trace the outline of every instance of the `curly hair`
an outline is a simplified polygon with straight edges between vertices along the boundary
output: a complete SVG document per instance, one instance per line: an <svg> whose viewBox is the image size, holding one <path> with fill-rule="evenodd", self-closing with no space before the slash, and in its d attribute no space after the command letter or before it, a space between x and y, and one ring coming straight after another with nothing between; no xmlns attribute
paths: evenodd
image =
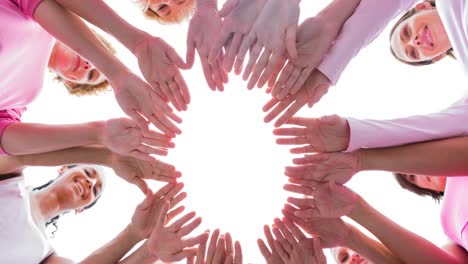
<svg viewBox="0 0 468 264"><path fill-rule="evenodd" d="M63 83L66 88L70 94L77 96L94 95L98 95L105 92L110 91L111 89L107 80L95 85L89 84L82 84L64 80L60 75L56 75L54 79L59 82ZM110 52L115 56L116 55L116 51L114 47L102 36L94 31L94 33L104 45L108 50Z"/></svg>
<svg viewBox="0 0 468 264"><path fill-rule="evenodd" d="M438 60L430 59L422 61L413 62L407 61L402 59L397 56L392 48L392 46L390 46L390 51L393 57L395 58L402 63L414 66L420 66L429 65L434 63ZM402 23L417 13L416 8L414 7L408 11L397 21L393 27L390 32L390 41L397 27ZM453 48L448 49L445 54L454 59L456 59L455 55L454 54ZM436 7L436 5L435 0L426 0L423 2L427 2L432 5L430 6Z"/></svg>
<svg viewBox="0 0 468 264"><path fill-rule="evenodd" d="M444 194L444 192L438 192L430 189L422 188L412 183L407 180L406 176L411 176L411 175L403 173L393 173L394 177L400 186L404 189L414 193L420 196L429 196L433 198L436 202L440 202L441 198L443 198Z"/></svg>
<svg viewBox="0 0 468 264"><path fill-rule="evenodd" d="M180 23L185 20L187 20L193 15L195 8L195 0L187 0L187 3L178 8L175 12L171 12L171 15L163 17L159 16L156 12L149 8L149 3L150 5L151 0L136 0L136 3L141 9L146 18L150 19L155 20L161 24L165 25L170 24L175 24Z"/></svg>

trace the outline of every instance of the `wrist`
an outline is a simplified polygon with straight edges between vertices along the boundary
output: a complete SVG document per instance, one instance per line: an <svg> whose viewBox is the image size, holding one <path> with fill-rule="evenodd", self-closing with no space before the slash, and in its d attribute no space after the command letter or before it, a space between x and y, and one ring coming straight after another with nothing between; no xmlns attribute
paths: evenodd
<svg viewBox="0 0 468 264"><path fill-rule="evenodd" d="M361 171L365 170L365 166L364 162L365 162L363 158L363 150L365 149L358 149L351 152L350 153L354 158L356 166L355 167L355 172L356 174Z"/></svg>
<svg viewBox="0 0 468 264"><path fill-rule="evenodd" d="M356 194L356 198L355 199L353 208L347 216L353 220L357 222L358 222L359 218L364 214L365 201L360 195Z"/></svg>
<svg viewBox="0 0 468 264"><path fill-rule="evenodd" d="M141 237L137 231L136 227L133 226L130 222L124 230L125 235L129 242L130 240L132 243L133 244L139 243L141 241L145 239Z"/></svg>
<svg viewBox="0 0 468 264"><path fill-rule="evenodd" d="M196 9L198 10L200 8L213 8L217 10L217 0L197 0L196 3Z"/></svg>
<svg viewBox="0 0 468 264"><path fill-rule="evenodd" d="M134 55L136 55L138 48L142 44L148 40L149 38L153 37L153 36L143 31L139 31L132 35L126 46Z"/></svg>
<svg viewBox="0 0 468 264"><path fill-rule="evenodd" d="M105 127L105 121L95 121L90 123L90 131L92 131L91 134L93 138L92 139L93 143L89 144L90 145L104 145L103 139L103 135Z"/></svg>
<svg viewBox="0 0 468 264"><path fill-rule="evenodd" d="M155 261L159 260L159 257L150 249L149 245L148 240L143 244L142 249L143 247L142 257L146 260Z"/></svg>

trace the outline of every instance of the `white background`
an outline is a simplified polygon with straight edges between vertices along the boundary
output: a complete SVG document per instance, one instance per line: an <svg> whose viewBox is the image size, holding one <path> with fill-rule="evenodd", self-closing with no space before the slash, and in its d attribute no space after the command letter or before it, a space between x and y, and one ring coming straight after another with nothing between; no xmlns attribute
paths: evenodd
<svg viewBox="0 0 468 264"><path fill-rule="evenodd" d="M263 236L262 225L272 223L272 218L281 216L280 211L288 194L281 188L286 181L283 171L293 157L286 147L276 145L272 132L273 124L264 124L262 107L269 99L262 88L249 91L241 78L232 74L224 92L211 92L206 83L197 57L194 69L183 72L193 99L187 112L179 114L185 120L180 127L184 132L175 139L176 146L164 160L173 164L184 174L182 178L188 197L184 203L189 210L195 210L204 220L197 233L207 229L221 228L224 232L228 231L243 245L244 263L265 263L256 245L256 239ZM327 114L337 114L344 116L381 119L428 113L441 110L461 96L466 82L456 60L445 59L433 66L413 67L401 64L389 54L388 28L352 61L336 86L312 109L304 108L298 115L308 117L316 117ZM51 241L58 254L78 261L117 235L129 222L135 206L144 198L139 190L114 175L111 170L106 169L109 182L107 190L95 207L78 215L70 212L59 220L59 229ZM429 198L421 198L399 188L390 173L368 172L359 174L348 185L370 202L373 206L398 223L437 244L442 246L447 240L439 223L439 206ZM80 97L70 96L61 85L52 80L54 75L47 73L45 87L42 94L29 108L23 117L25 122L60 124L85 122L123 116L122 112L117 105L111 92L100 96ZM106 1L122 16L136 26L164 39L185 58L185 41L188 23L172 26L162 26L155 22L144 19L131 1L115 1ZM56 168L29 168L26 173L29 185L38 185L56 176ZM329 1L323 0L301 2L301 21L313 15ZM136 61L132 55L114 40L109 38L118 51L118 56L134 71L139 72ZM163 184L151 182L152 189L156 190Z"/></svg>

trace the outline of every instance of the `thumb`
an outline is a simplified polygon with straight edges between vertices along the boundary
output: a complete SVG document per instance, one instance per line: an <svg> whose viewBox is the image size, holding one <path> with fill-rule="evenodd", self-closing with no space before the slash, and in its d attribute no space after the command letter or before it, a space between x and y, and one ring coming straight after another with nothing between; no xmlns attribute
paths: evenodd
<svg viewBox="0 0 468 264"><path fill-rule="evenodd" d="M287 50L291 58L295 59L298 55L297 56L296 43L296 35L298 27L297 24L292 24L294 25L289 26L286 31L285 44Z"/></svg>
<svg viewBox="0 0 468 264"><path fill-rule="evenodd" d="M153 194L151 190L147 189L145 193L146 195L145 199L139 204L140 209L145 210L151 207L153 199ZM142 190L143 192L143 189Z"/></svg>
<svg viewBox="0 0 468 264"><path fill-rule="evenodd" d="M232 13L235 8L239 5L239 0L228 0L219 11L218 13L220 17L224 17L227 16Z"/></svg>
<svg viewBox="0 0 468 264"><path fill-rule="evenodd" d="M168 49L167 53L166 53L169 59L174 63L181 69L188 69L188 67L186 63L183 60L176 52L173 48L169 48L171 49Z"/></svg>
<svg viewBox="0 0 468 264"><path fill-rule="evenodd" d="M136 177L134 177L133 181L132 179L132 184L135 184L145 195L146 193L146 197L143 203L145 206L144 208L146 208L146 203L149 201L152 201L152 193L147 184L143 179ZM147 205L150 206L151 204Z"/></svg>
<svg viewBox="0 0 468 264"><path fill-rule="evenodd" d="M192 35L191 31L190 29L188 35L187 39L187 43L186 62L186 66L189 70L193 66L195 58L195 54L196 44Z"/></svg>

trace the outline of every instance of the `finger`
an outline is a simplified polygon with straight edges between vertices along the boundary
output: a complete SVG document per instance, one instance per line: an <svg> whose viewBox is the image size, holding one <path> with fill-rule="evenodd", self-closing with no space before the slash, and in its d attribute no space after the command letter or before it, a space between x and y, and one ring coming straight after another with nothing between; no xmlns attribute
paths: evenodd
<svg viewBox="0 0 468 264"><path fill-rule="evenodd" d="M160 213L158 217L157 224L156 226L159 227L163 228L165 224L166 220L166 218L169 208L170 205L169 202L165 202L162 207Z"/></svg>
<svg viewBox="0 0 468 264"><path fill-rule="evenodd" d="M309 180L309 179L304 180L297 178L288 178L289 182L307 187L312 191L312 196L315 189L320 187L322 184L321 182L313 180L314 179Z"/></svg>
<svg viewBox="0 0 468 264"><path fill-rule="evenodd" d="M194 217L195 217L196 213L195 212L192 212L188 213L183 216L169 226L168 229L173 232L177 232L180 228Z"/></svg>
<svg viewBox="0 0 468 264"><path fill-rule="evenodd" d="M275 67L273 72L268 80L268 87L272 90L280 73L285 65L286 61L286 58L283 56L280 61Z"/></svg>
<svg viewBox="0 0 468 264"><path fill-rule="evenodd" d="M151 123L153 124L164 133L169 136L171 137L175 137L177 132L179 132L180 135L180 129L179 129L163 116L155 117L157 116L153 114L150 118ZM170 127L166 126L166 124L161 121L164 120L166 119L166 123L168 122L170 123Z"/></svg>
<svg viewBox="0 0 468 264"><path fill-rule="evenodd" d="M186 105L182 95L181 90L178 86L178 84L173 80L171 81L169 81L168 86L171 91L172 94L177 103L177 104L181 110L187 110L187 105Z"/></svg>
<svg viewBox="0 0 468 264"><path fill-rule="evenodd" d="M235 264L242 264L243 258L242 250L241 245L239 241L236 241L234 245L235 252L234 261Z"/></svg>
<svg viewBox="0 0 468 264"><path fill-rule="evenodd" d="M249 53L249 60L244 70L243 76L242 77L245 82L249 77L256 63L259 56L262 51L263 47L260 43L257 42L257 43Z"/></svg>
<svg viewBox="0 0 468 264"><path fill-rule="evenodd" d="M167 190L167 193L159 197L165 201L170 202L175 196L176 195L181 191L184 186L185 185L181 182L182 183L178 183L171 188Z"/></svg>
<svg viewBox="0 0 468 264"><path fill-rule="evenodd" d="M133 150L129 153L129 157L130 156L137 159L150 162L155 160L156 159L148 154L148 153L140 151L139 149L135 149L137 150ZM162 152L161 154L157 154L160 155L164 155Z"/></svg>
<svg viewBox="0 0 468 264"><path fill-rule="evenodd" d="M196 43L194 39L192 30L189 30L187 40L186 62L187 68L192 68L193 64L194 64L195 57Z"/></svg>
<svg viewBox="0 0 468 264"><path fill-rule="evenodd" d="M169 47L167 50L166 54L168 57L178 68L183 69L187 69L189 68L185 62L183 60L172 47Z"/></svg>
<svg viewBox="0 0 468 264"><path fill-rule="evenodd" d="M143 133L142 133L145 138L167 142L171 141L171 137L169 137L166 135L153 130L145 130L147 131L143 131Z"/></svg>
<svg viewBox="0 0 468 264"><path fill-rule="evenodd" d="M195 256L197 249L195 248L185 248L180 251L172 255L170 260L171 262L180 261L186 258L189 258Z"/></svg>
<svg viewBox="0 0 468 264"><path fill-rule="evenodd" d="M165 81L163 81L159 83L159 85L161 88L161 89L166 97L169 98L170 101L176 110L181 111L181 107L180 106L177 102L169 87Z"/></svg>
<svg viewBox="0 0 468 264"><path fill-rule="evenodd" d="M314 207L315 207L315 200L311 198L304 198L288 197L287 200L287 202L292 204L301 209L308 209Z"/></svg>
<svg viewBox="0 0 468 264"><path fill-rule="evenodd" d="M159 86L160 85L156 82L153 82L149 83L153 86L151 86L153 89L155 94L163 101L167 104L169 101L169 99L165 96L163 92Z"/></svg>
<svg viewBox="0 0 468 264"><path fill-rule="evenodd" d="M195 262L195 257L193 256L189 257L187 257L187 259L186 263L189 264L194 264Z"/></svg>
<svg viewBox="0 0 468 264"><path fill-rule="evenodd" d="M151 190L147 190L145 193L145 198L138 206L139 209L141 210L145 210L149 209L152 205L153 200L153 196L154 196Z"/></svg>
<svg viewBox="0 0 468 264"><path fill-rule="evenodd" d="M222 261L225 256L225 240L224 235L220 235L216 248L212 263L217 264L224 262Z"/></svg>
<svg viewBox="0 0 468 264"><path fill-rule="evenodd" d="M287 138L278 138L276 141L277 144L284 145L303 145L309 143L308 140L309 142L308 138L304 137L289 137Z"/></svg>
<svg viewBox="0 0 468 264"><path fill-rule="evenodd" d="M289 78L278 95L278 97L280 100L285 98L290 92L292 88L298 79L300 75L301 71L301 68L295 67L294 68Z"/></svg>
<svg viewBox="0 0 468 264"><path fill-rule="evenodd" d="M274 245L273 243L274 239L269 226L268 225L264 225L264 234L268 243L269 246L272 252L274 251Z"/></svg>
<svg viewBox="0 0 468 264"><path fill-rule="evenodd" d="M206 80L209 87L212 91L214 91L216 90L216 86L215 82L213 78L213 75L211 67L206 58L199 57L201 58L202 69Z"/></svg>
<svg viewBox="0 0 468 264"><path fill-rule="evenodd" d="M226 25L223 23L222 29L216 40L213 44L210 51L208 58L208 62L211 63L215 62L218 58L222 52L225 45L230 38L233 33L229 30L227 30Z"/></svg>
<svg viewBox="0 0 468 264"><path fill-rule="evenodd" d="M199 244L196 257L196 264L204 264L205 262L205 256L207 244L207 240L205 240ZM205 231L209 236L209 230Z"/></svg>
<svg viewBox="0 0 468 264"><path fill-rule="evenodd" d="M183 206L179 206L181 207L178 207L174 209L167 214L167 223L172 221L173 218L174 220L174 218L185 210L185 207Z"/></svg>
<svg viewBox="0 0 468 264"><path fill-rule="evenodd" d="M209 235L207 232L205 232L197 236L189 238L184 238L182 242L183 247L191 247L201 243L207 240ZM195 250L194 255L196 252Z"/></svg>
<svg viewBox="0 0 468 264"><path fill-rule="evenodd" d="M148 155L153 154L164 156L168 154L168 153L167 149L164 149L150 146L144 145L140 145L136 148L138 149L131 152L136 154L132 156L139 158L146 160L151 161L155 159L155 158ZM146 157L146 158L137 156L140 155L137 153L140 153L147 156Z"/></svg>
<svg viewBox="0 0 468 264"><path fill-rule="evenodd" d="M303 101L295 100L295 101L283 114L280 118L279 117L275 123L275 127L278 127L288 122L288 120L292 118L305 104L307 102ZM295 97L297 95L290 95L291 98Z"/></svg>
<svg viewBox="0 0 468 264"><path fill-rule="evenodd" d="M224 72L224 70L220 69L220 66L219 61L214 61L216 62L212 65L210 65L212 71L213 77L215 84L219 91L223 91L224 90L224 86L223 85L224 81L222 76Z"/></svg>
<svg viewBox="0 0 468 264"><path fill-rule="evenodd" d="M201 224L202 220L200 217L199 217L190 222L189 224L185 225L177 231L177 234L180 238L181 237L185 236L189 234L196 228Z"/></svg>
<svg viewBox="0 0 468 264"><path fill-rule="evenodd" d="M225 2L225 3L221 9L218 13L220 17L224 17L228 15L232 12L233 12L235 8L239 5L239 0L229 0Z"/></svg>
<svg viewBox="0 0 468 264"><path fill-rule="evenodd" d="M276 81L276 79L278 68L280 69L283 67L284 61L282 54L274 53L268 62L268 64L265 69L258 82L258 87L263 87L270 78L274 78ZM274 77L271 75L275 74L275 76Z"/></svg>
<svg viewBox="0 0 468 264"><path fill-rule="evenodd" d="M291 90L290 93L292 95L296 94L303 86L306 81L310 75L312 71L312 68L308 67L307 67L303 69L299 77L294 85Z"/></svg>
<svg viewBox="0 0 468 264"><path fill-rule="evenodd" d="M292 233L294 236L298 241L302 241L302 240L306 239L306 237L302 231L288 218L283 218L282 222L283 222Z"/></svg>
<svg viewBox="0 0 468 264"><path fill-rule="evenodd" d="M296 238L294 236L288 228L279 218L275 218L274 221L278 229L284 237L288 244L291 248L292 250L292 246L296 244L297 242ZM289 249L287 248L285 247L285 249ZM288 251L289 253L289 250Z"/></svg>
<svg viewBox="0 0 468 264"><path fill-rule="evenodd" d="M274 246L276 251L280 257L284 264L285 263L289 263L289 255L282 246L280 242L278 241L274 241Z"/></svg>
<svg viewBox="0 0 468 264"><path fill-rule="evenodd" d="M183 192L184 193L181 193L171 200L170 199L171 207L175 207L177 205L187 197L187 193Z"/></svg>
<svg viewBox="0 0 468 264"><path fill-rule="evenodd" d="M182 119L174 113L173 112L171 113L166 114L166 116L175 122L180 124L181 122L182 124Z"/></svg>
<svg viewBox="0 0 468 264"><path fill-rule="evenodd" d="M309 209L298 210L293 214L300 218L307 218L322 217L319 210L316 208L307 208Z"/></svg>
<svg viewBox="0 0 468 264"><path fill-rule="evenodd" d="M281 136L302 137L307 135L307 131L305 128L295 127L289 127L287 128L277 128L273 130L273 134L277 136Z"/></svg>
<svg viewBox="0 0 468 264"><path fill-rule="evenodd" d="M212 262L215 251L218 238L220 234L220 230L219 229L215 229L212 234L208 246L206 261L205 263L210 263Z"/></svg>
<svg viewBox="0 0 468 264"><path fill-rule="evenodd" d="M301 147L293 148L289 151L293 154L299 154L312 153L316 153L322 151L322 148L315 147L311 145Z"/></svg>
<svg viewBox="0 0 468 264"><path fill-rule="evenodd" d="M228 83L229 81L229 76L227 72L223 69L222 65L222 61L220 58L217 62L220 75L221 75L221 80L222 78L223 83Z"/></svg>
<svg viewBox="0 0 468 264"><path fill-rule="evenodd" d="M226 261L223 263L228 264L233 262L234 251L234 247L232 237L230 234L231 233L226 233L225 236L226 254L225 252L226 257Z"/></svg>
<svg viewBox="0 0 468 264"><path fill-rule="evenodd" d="M179 88L183 98L186 105L190 103L191 99L187 84L186 83L180 72L179 72L175 74L174 79L174 80Z"/></svg>
<svg viewBox="0 0 468 264"><path fill-rule="evenodd" d="M286 65L282 70L279 78L273 87L272 92L272 96L281 99L278 97L285 84L290 77L291 73L292 74L294 67L294 65L290 62L286 64Z"/></svg>
<svg viewBox="0 0 468 264"><path fill-rule="evenodd" d="M257 83L260 76L269 62L271 54L271 50L265 49L256 64L254 68L252 76L251 76L247 86L248 89L252 89Z"/></svg>
<svg viewBox="0 0 468 264"><path fill-rule="evenodd" d="M273 241L273 246L276 250L278 248L274 245L277 244L274 242L279 242L279 247L286 252L290 252L292 250L292 246L287 242L283 235L279 230L277 227L273 227L272 231L276 238L277 239ZM278 251L275 252L279 253Z"/></svg>
<svg viewBox="0 0 468 264"><path fill-rule="evenodd" d="M149 188L147 184L143 179L136 177L135 176L131 182L131 183L135 185L144 193L148 193Z"/></svg>
<svg viewBox="0 0 468 264"><path fill-rule="evenodd" d="M323 252L321 243L321 239L317 238L314 238L313 241L313 249L315 253L314 255L318 264L325 264L327 263L326 258Z"/></svg>
<svg viewBox="0 0 468 264"><path fill-rule="evenodd" d="M141 114L134 110L130 110L132 111L125 111L126 113L131 119L135 121L140 129L144 131L148 130L148 126L147 122L141 115Z"/></svg>
<svg viewBox="0 0 468 264"><path fill-rule="evenodd" d="M277 104L280 102L279 100L273 97L274 98L272 98L263 106L262 110L265 112L267 112Z"/></svg>
<svg viewBox="0 0 468 264"><path fill-rule="evenodd" d="M297 24L293 24L288 27L286 31L285 41L286 51L287 49L289 55L293 58L297 58L296 41L296 37L298 26Z"/></svg>
<svg viewBox="0 0 468 264"><path fill-rule="evenodd" d="M233 37L230 45L226 52L226 53L223 59L223 65L222 63L223 69L227 72L231 72L231 71L233 67L236 56L236 55L239 51L242 40L243 35L239 33L233 33Z"/></svg>
<svg viewBox="0 0 468 264"><path fill-rule="evenodd" d="M234 67L235 71L235 74L239 75L242 71L243 63L247 52L255 41L256 41L256 36L254 32L250 32L246 37L244 37L240 46L239 51L237 55Z"/></svg>
<svg viewBox="0 0 468 264"><path fill-rule="evenodd" d="M258 239L257 242L259 249L261 253L265 259L269 258L271 256L271 252L270 251L263 240L262 239Z"/></svg>
<svg viewBox="0 0 468 264"><path fill-rule="evenodd" d="M289 97L281 101L279 101L279 105L278 103L275 108L264 118L265 122L268 121L268 122L272 120L278 116L280 114L291 104L293 100ZM277 127L276 123L275 121L275 126Z"/></svg>
<svg viewBox="0 0 468 264"><path fill-rule="evenodd" d="M142 143L152 147L167 148L174 148L175 146L176 145L172 142L162 141L158 139L154 139L145 137L142 138Z"/></svg>

